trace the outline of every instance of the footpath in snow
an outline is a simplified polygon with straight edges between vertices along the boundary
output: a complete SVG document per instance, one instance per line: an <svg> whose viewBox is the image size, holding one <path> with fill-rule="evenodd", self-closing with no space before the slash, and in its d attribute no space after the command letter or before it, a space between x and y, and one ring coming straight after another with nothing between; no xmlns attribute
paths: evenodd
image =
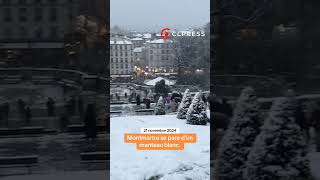
<svg viewBox="0 0 320 180"><path fill-rule="evenodd" d="M110 136L111 150L110 160L111 164L110 170L111 180L147 180L153 177L154 180L183 180L187 179L198 180L206 180L210 179L210 126L191 125L186 124L185 120L180 120L176 118L176 115L162 115L158 116L140 116L118 117L111 118L111 132ZM140 128L180 128L180 133L197 133L197 142L194 144L185 144L185 149L181 151L162 150L162 151L138 151L135 144L124 144L124 133L140 133Z"/></svg>

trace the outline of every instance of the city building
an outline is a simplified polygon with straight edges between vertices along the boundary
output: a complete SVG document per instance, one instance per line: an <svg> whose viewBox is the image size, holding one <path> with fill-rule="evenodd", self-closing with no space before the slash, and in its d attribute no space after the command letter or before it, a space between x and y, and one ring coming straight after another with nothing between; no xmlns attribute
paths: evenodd
<svg viewBox="0 0 320 180"><path fill-rule="evenodd" d="M134 70L134 63L133 46L132 42L127 40L111 40L110 43L110 73L112 78L121 77L131 77Z"/></svg>
<svg viewBox="0 0 320 180"><path fill-rule="evenodd" d="M79 1L67 0L0 0L0 21L1 25L0 40L1 44L0 48L15 48L13 44L7 44L11 42L19 43L21 44L15 44L19 48L31 48L35 46L39 46L43 47L46 46L51 48L64 46L57 42L62 42L65 34L71 33L74 27L76 16L79 16ZM26 42L36 42L32 44ZM38 44L41 42L45 42L46 43Z"/></svg>
<svg viewBox="0 0 320 180"><path fill-rule="evenodd" d="M134 48L138 47L142 47L143 46L145 41L144 40L144 39L137 37L136 38L132 38L131 40L133 44L133 45Z"/></svg>
<svg viewBox="0 0 320 180"><path fill-rule="evenodd" d="M147 46L148 50L147 51L147 55L148 67L149 71L158 72L173 72L174 70L175 64L176 66L174 55L174 48L171 46L173 45L172 41L169 41L161 39L157 39L155 40L149 41L147 42Z"/></svg>
<svg viewBox="0 0 320 180"><path fill-rule="evenodd" d="M136 49L135 47L133 51L134 55L134 60L135 66L142 67L144 67L148 65L146 61L147 57L147 49L144 47L137 47Z"/></svg>
<svg viewBox="0 0 320 180"><path fill-rule="evenodd" d="M149 40L153 39L153 37L151 33L147 33L143 34L142 38L146 41Z"/></svg>
<svg viewBox="0 0 320 180"><path fill-rule="evenodd" d="M12 52L15 54L19 54L14 61L19 62L18 64L29 66L37 65L40 66L54 66L54 67L66 64L75 64L69 62L71 61L78 62L78 60L69 60L72 58L65 52L70 51L74 52L80 49L78 41L77 47L70 48L70 44L75 37L76 26L78 25L78 17L81 15L91 17L86 19L97 19L97 21L106 22L107 6L104 6L107 2L99 0L55 0L0 0L0 61L8 61L8 52ZM83 55L82 55L78 57L88 57ZM96 57L92 59L102 59Z"/></svg>
<svg viewBox="0 0 320 180"><path fill-rule="evenodd" d="M35 64L39 66L57 66L57 64L62 64L66 62L66 54L64 48L65 35L73 32L76 19L80 12L80 5L79 1L71 0L0 0L0 22L1 26L0 31L0 60L4 62L8 61L8 53L20 54L12 60L16 64L31 66Z"/></svg>

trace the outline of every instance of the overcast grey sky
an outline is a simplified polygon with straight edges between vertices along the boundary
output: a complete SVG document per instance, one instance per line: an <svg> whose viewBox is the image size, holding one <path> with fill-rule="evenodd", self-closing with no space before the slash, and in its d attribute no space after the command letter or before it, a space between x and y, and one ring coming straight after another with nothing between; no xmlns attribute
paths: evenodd
<svg viewBox="0 0 320 180"><path fill-rule="evenodd" d="M111 26L117 25L121 27L130 28L140 31L157 31L162 28L167 27L171 28L184 29L191 26L201 26L209 22L210 18L210 0L111 0L111 5L110 9L111 13Z"/></svg>

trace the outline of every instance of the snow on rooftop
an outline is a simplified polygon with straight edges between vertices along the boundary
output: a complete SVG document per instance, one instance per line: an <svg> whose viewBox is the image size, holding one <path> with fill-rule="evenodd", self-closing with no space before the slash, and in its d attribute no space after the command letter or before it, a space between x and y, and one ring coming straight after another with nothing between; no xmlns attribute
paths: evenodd
<svg viewBox="0 0 320 180"><path fill-rule="evenodd" d="M150 39L152 36L152 34L148 33L144 34L143 33L143 38L148 39Z"/></svg>
<svg viewBox="0 0 320 180"><path fill-rule="evenodd" d="M133 38L130 40L135 41L144 40L142 38L136 37L137 38Z"/></svg>
<svg viewBox="0 0 320 180"><path fill-rule="evenodd" d="M156 85L156 83L162 80L165 80L165 84L168 85L173 85L176 83L173 81L171 81L161 77L158 77L156 78L146 82L145 84L147 85L154 86Z"/></svg>
<svg viewBox="0 0 320 180"><path fill-rule="evenodd" d="M171 40L157 39L155 40L149 41L149 43L157 44L158 43L164 43L173 42Z"/></svg>
<svg viewBox="0 0 320 180"><path fill-rule="evenodd" d="M123 44L132 44L132 42L127 40L120 40L118 41L110 41L110 44L116 44L120 45Z"/></svg>
<svg viewBox="0 0 320 180"><path fill-rule="evenodd" d="M138 52L136 53L141 52L142 52L142 48L140 47L136 47L138 48L134 48L133 52Z"/></svg>

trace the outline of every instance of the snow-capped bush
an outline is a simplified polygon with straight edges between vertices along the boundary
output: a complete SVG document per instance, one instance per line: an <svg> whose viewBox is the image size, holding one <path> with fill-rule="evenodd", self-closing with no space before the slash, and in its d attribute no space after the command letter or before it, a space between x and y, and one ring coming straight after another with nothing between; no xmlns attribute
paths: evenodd
<svg viewBox="0 0 320 180"><path fill-rule="evenodd" d="M198 125L206 125L209 120L209 119L207 116L206 110L206 106L202 99L202 93L201 91L197 93L196 94L193 99L191 105L190 105L186 115L187 123L187 124Z"/></svg>
<svg viewBox="0 0 320 180"><path fill-rule="evenodd" d="M255 139L258 134L261 123L261 117L259 113L259 105L255 91L249 87L244 89L243 89L241 94L238 100L231 120L228 128L219 146L215 170L215 176L217 180L244 180L243 176L243 172L245 168L245 164L252 145Z"/></svg>
<svg viewBox="0 0 320 180"><path fill-rule="evenodd" d="M281 98L275 101L264 124L261 129L261 133L258 135L248 156L248 160L246 164L246 168L244 172L244 176L246 180L254 180L258 179L271 180L306 180L310 179L310 172L305 139L303 137L300 127L296 124L295 113L297 105L297 101L292 97L284 97L286 98Z"/></svg>
<svg viewBox="0 0 320 180"><path fill-rule="evenodd" d="M155 112L156 115L165 115L165 107L164 100L162 96L160 96L158 100Z"/></svg>
<svg viewBox="0 0 320 180"><path fill-rule="evenodd" d="M177 118L180 119L186 119L186 115L189 107L192 101L191 94L189 93L189 89L186 89L184 93L183 97L178 109Z"/></svg>

